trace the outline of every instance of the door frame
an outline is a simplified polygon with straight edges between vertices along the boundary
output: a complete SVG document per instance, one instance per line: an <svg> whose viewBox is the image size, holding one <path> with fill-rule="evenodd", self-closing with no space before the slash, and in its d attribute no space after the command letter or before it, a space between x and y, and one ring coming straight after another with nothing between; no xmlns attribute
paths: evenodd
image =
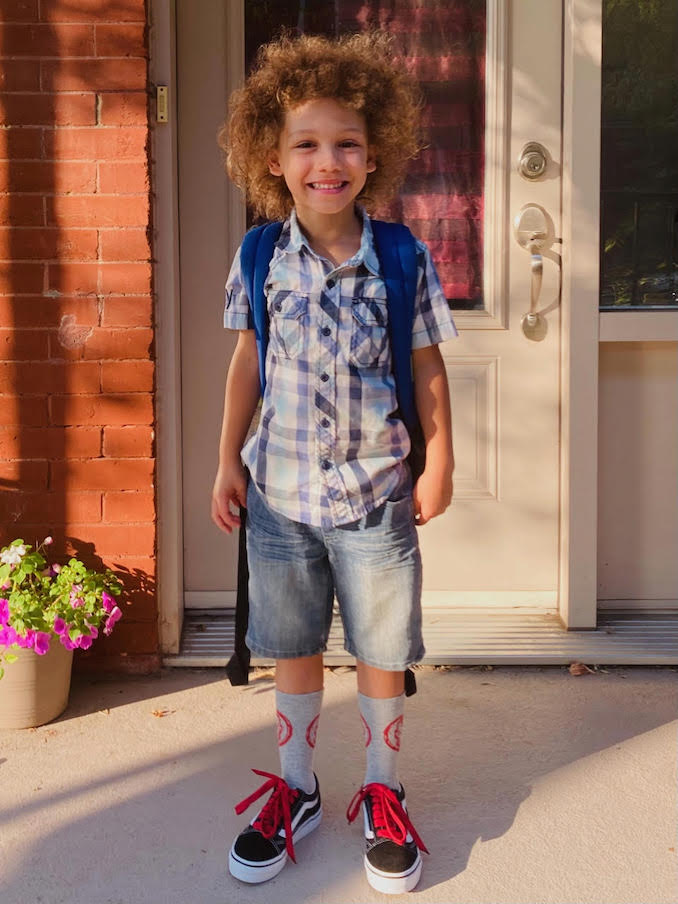
<svg viewBox="0 0 678 904"><path fill-rule="evenodd" d="M562 227L563 239L561 313L560 535L559 618L567 629L595 628L597 603L597 463L599 292L600 86L602 26L602 0L562 0L563 30ZM161 653L178 654L184 610L181 473L181 382L178 249L179 245L176 79L176 0L150 0L150 86L165 85L169 88L169 123L156 124L153 102L151 127L154 218L154 278L157 367L156 396L158 559L158 598ZM244 59L242 2L226 4L230 75L237 81ZM229 219L234 236L241 235L245 227L243 204L233 203ZM506 0L509 16L512 0Z"/></svg>

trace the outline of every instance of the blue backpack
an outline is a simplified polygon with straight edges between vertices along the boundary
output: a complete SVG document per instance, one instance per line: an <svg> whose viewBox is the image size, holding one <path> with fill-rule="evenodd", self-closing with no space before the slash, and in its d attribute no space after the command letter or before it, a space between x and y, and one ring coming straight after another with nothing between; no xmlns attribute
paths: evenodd
<svg viewBox="0 0 678 904"><path fill-rule="evenodd" d="M411 341L416 291L417 268L415 239L409 229L403 225L371 220L376 250L387 292L389 336L399 411L410 435L411 451L408 459L415 481L423 470L425 459L424 439L416 409L411 360ZM259 372L262 395L265 387L265 363L269 332L268 314L264 289L274 248L283 227L280 221L251 228L243 239L240 256L241 269L250 306L258 353Z"/></svg>

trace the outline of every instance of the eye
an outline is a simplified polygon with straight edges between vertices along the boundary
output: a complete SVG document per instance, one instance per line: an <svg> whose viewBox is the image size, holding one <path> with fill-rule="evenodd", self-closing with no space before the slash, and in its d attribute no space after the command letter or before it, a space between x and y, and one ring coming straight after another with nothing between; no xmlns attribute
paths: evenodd
<svg viewBox="0 0 678 904"><path fill-rule="evenodd" d="M340 142L340 147L360 147L360 143L353 139L346 139Z"/></svg>
<svg viewBox="0 0 678 904"><path fill-rule="evenodd" d="M296 143L294 147L298 149L305 149L313 147L314 143L310 140L304 140Z"/></svg>

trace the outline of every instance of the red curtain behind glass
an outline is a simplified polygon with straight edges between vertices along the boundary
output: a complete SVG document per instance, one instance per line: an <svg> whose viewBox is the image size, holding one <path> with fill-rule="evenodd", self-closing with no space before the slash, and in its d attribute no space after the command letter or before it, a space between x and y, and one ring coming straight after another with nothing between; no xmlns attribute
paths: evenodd
<svg viewBox="0 0 678 904"><path fill-rule="evenodd" d="M283 25L301 32L334 35L378 27L394 35L399 56L394 62L401 64L418 79L425 99L426 147L410 166L409 175L398 200L380 214L388 219L402 220L430 246L446 295L454 309L482 308L484 140L485 94L485 0L418 0L336 0L332 2L273 0L246 3L246 54L248 67L259 45L271 39Z"/></svg>

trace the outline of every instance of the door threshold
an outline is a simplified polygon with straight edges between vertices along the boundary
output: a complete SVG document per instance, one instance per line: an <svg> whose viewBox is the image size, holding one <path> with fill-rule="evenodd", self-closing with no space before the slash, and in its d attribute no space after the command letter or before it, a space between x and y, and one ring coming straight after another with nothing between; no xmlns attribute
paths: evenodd
<svg viewBox="0 0 678 904"><path fill-rule="evenodd" d="M427 652L422 665L565 665L577 661L595 664L624 665L678 665L678 614L658 611L599 610L597 628L588 630L566 630L555 614L517 614L513 611L490 610L466 611L424 610L423 618L424 636ZM169 667L224 667L233 653L235 637L235 615L233 610L198 610L185 613L180 653L163 656L163 665ZM334 617L324 661L326 665L352 665L356 660L343 650L343 633L340 617ZM269 666L272 660L253 657L252 666Z"/></svg>

